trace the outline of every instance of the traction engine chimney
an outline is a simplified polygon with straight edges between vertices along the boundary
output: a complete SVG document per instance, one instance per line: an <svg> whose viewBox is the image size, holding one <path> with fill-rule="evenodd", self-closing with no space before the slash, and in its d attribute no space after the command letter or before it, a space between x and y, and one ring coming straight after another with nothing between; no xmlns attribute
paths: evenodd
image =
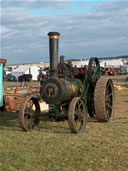
<svg viewBox="0 0 128 171"><path fill-rule="evenodd" d="M50 76L57 76L58 70L58 53L59 39L60 33L56 32L50 32L48 33L49 39L49 46L50 60Z"/></svg>

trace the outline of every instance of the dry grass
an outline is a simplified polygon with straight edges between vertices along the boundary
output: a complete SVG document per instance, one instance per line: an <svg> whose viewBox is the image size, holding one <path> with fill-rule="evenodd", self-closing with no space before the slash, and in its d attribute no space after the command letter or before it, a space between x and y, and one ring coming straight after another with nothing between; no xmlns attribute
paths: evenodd
<svg viewBox="0 0 128 171"><path fill-rule="evenodd" d="M12 87L22 86L21 82L14 82L4 81L4 86L5 88ZM39 85L39 82L37 81L33 81L31 82L27 82L28 86L31 85Z"/></svg>
<svg viewBox="0 0 128 171"><path fill-rule="evenodd" d="M70 133L67 122L59 122L41 121L38 128L30 132L24 132L20 129L16 113L4 113L6 112L0 114L0 133L1 137L0 150L1 154L0 163L1 170L12 171L17 171L15 170L24 171L77 171L92 171L90 170L99 171L128 171L128 90L116 90L116 99L115 116L115 120L111 122L107 123L100 123L93 119L89 119L85 132L82 134L75 135Z"/></svg>

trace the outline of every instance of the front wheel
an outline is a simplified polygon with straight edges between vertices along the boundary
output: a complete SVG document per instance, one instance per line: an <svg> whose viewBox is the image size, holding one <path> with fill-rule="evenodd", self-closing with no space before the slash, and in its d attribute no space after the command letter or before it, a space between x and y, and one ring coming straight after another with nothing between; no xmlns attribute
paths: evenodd
<svg viewBox="0 0 128 171"><path fill-rule="evenodd" d="M23 100L23 101L20 106L19 115L19 123L21 127L24 131L28 131L33 129L33 128L39 124L40 111L40 107L38 98L32 95L28 96Z"/></svg>
<svg viewBox="0 0 128 171"><path fill-rule="evenodd" d="M75 97L75 99L74 97L70 103L68 113L68 122L70 130L74 133L80 133L84 131L85 129L85 128L87 121L87 110L84 100L80 97Z"/></svg>

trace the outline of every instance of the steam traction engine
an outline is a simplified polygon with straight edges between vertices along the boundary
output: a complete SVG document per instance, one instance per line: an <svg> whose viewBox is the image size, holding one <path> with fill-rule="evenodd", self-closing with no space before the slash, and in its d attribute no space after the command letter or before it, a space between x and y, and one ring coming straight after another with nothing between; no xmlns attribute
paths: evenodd
<svg viewBox="0 0 128 171"><path fill-rule="evenodd" d="M79 68L73 67L70 61L66 63L64 61L64 56L60 56L60 62L58 62L58 45L60 33L56 32L51 32L47 35L49 36L50 54L50 77L46 79L43 83L40 88L40 96L28 96L22 103L20 108L19 117L20 125L23 129L23 130L27 131L32 128L39 123L40 115L40 111L39 98L42 98L49 106L49 117L55 118L57 120L68 120L70 130L75 133L83 132L87 123L88 113L91 117L95 117L98 121L108 121L113 119L114 111L114 89L112 80L103 78L101 76L100 66L97 58L91 58L89 62L88 68L84 67Z"/></svg>

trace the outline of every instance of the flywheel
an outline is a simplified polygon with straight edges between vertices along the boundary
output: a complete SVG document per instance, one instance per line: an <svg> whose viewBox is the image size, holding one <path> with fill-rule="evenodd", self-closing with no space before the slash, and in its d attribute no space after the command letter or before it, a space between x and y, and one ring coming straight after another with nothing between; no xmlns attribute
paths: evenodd
<svg viewBox="0 0 128 171"><path fill-rule="evenodd" d="M88 66L88 74L87 72L88 79L91 85L94 87L97 80L100 78L101 74L100 66L99 61L97 58L90 58Z"/></svg>

